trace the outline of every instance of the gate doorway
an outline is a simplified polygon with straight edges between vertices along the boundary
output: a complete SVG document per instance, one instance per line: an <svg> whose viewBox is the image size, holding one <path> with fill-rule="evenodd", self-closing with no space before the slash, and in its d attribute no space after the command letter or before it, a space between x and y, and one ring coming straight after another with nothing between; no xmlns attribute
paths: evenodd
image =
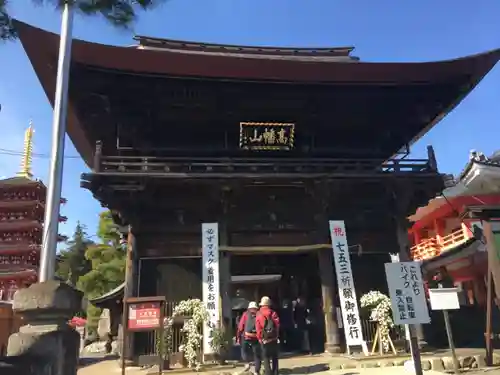
<svg viewBox="0 0 500 375"><path fill-rule="evenodd" d="M258 303L262 296L270 297L275 308L279 308L286 301L291 301L301 297L311 302L321 301L321 282L318 270L318 260L316 252L295 253L291 252L283 253L231 254L231 281L232 299L243 298Z"/></svg>

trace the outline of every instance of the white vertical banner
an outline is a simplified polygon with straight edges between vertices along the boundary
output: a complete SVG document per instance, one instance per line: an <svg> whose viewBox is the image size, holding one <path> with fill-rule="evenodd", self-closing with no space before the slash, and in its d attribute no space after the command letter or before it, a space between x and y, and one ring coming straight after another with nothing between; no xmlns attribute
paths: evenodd
<svg viewBox="0 0 500 375"><path fill-rule="evenodd" d="M338 289L342 314L342 318L347 346L364 346L360 317L353 276L344 221L329 221L329 226L331 237L333 253L337 278Z"/></svg>
<svg viewBox="0 0 500 375"><path fill-rule="evenodd" d="M420 262L399 262L397 263L386 263L385 268L391 302L394 323L399 325L408 324L425 324L430 323L430 318L425 293L423 282Z"/></svg>
<svg viewBox="0 0 500 375"><path fill-rule="evenodd" d="M202 272L203 294L203 301L209 314L209 318L203 330L203 348L204 354L212 354L213 350L210 344L213 336L213 329L219 325L220 315L220 287L219 264L219 242L218 223L202 223Z"/></svg>

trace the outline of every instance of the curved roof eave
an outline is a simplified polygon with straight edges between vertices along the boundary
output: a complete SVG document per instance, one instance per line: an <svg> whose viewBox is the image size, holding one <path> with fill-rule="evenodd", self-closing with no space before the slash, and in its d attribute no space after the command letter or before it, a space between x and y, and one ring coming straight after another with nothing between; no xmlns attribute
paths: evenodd
<svg viewBox="0 0 500 375"><path fill-rule="evenodd" d="M253 80L268 80L281 82L328 83L405 83L443 81L447 77L463 74L485 75L500 58L500 49L465 57L449 60L434 62L404 63L383 63L361 62L356 64L340 62L315 61L313 53L309 62L282 59L278 60L259 60L257 66L255 58L234 57L230 54L212 55L177 53L170 50L162 51L104 45L75 39L73 42L72 57L73 62L99 68L116 70L133 73L160 74L174 76L181 76ZM33 65L58 55L59 35L16 21L20 39Z"/></svg>
<svg viewBox="0 0 500 375"><path fill-rule="evenodd" d="M441 82L449 80L460 75L471 75L471 89L487 74L500 59L500 49L457 59L435 62L411 63L378 63L360 62L356 63L335 61L328 62L315 60L313 54L310 61L300 61L288 59L262 59L235 57L229 54L211 55L183 53L103 45L74 39L72 49L72 62L106 70L121 71L132 74L151 74L186 77L200 77L217 79L270 81L287 83L358 84L388 85ZM16 26L21 42L50 101L53 104L57 67L57 58L59 47L59 35L16 21ZM70 102L68 114L68 131L76 148L88 164L94 149L87 139ZM416 140L434 125L465 97L467 91L450 108L446 108L440 116L430 122L429 126L414 139Z"/></svg>
<svg viewBox="0 0 500 375"><path fill-rule="evenodd" d="M110 291L98 297L89 300L90 303L98 307L103 305L111 301L121 300L123 297L124 290L125 286L125 282L124 282L118 286Z"/></svg>

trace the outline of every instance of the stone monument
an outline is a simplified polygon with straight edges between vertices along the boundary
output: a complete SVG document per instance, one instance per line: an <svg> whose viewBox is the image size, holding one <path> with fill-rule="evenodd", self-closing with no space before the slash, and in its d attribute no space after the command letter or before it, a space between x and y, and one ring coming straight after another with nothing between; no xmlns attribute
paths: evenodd
<svg viewBox="0 0 500 375"><path fill-rule="evenodd" d="M23 359L32 364L30 373L35 374L66 375L76 375L78 366L80 339L80 335L67 323L81 308L82 293L63 282L52 280L46 282L34 284L28 288L17 291L13 301L13 311L22 317L22 323L19 332L10 336L7 349L7 355Z"/></svg>

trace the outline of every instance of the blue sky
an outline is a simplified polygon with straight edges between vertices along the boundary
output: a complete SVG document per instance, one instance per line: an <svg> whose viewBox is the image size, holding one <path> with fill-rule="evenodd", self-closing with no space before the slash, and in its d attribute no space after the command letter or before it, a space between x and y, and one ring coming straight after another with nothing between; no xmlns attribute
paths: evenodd
<svg viewBox="0 0 500 375"><path fill-rule="evenodd" d="M352 45L356 47L355 54L365 61L429 61L454 58L500 47L500 0L457 1L453 0L421 0L417 1L373 0L170 0L153 11L141 14L133 32L114 29L99 18L76 18L74 37L100 43L126 46L134 43L132 39L134 33L151 36L198 41L236 44L311 47ZM498 148L500 109L500 66L497 66L464 102L415 145L412 152L415 157L424 157L426 144L433 144L437 154L440 170L447 173L458 173L467 161L469 150L474 149L489 154ZM52 109L19 42L0 45L0 101L2 108L0 115L0 149L22 151L24 130L32 118L35 126L35 153L49 154ZM79 188L79 175L87 169L70 142L66 142L66 155L76 157L65 159L63 194L69 201L62 211L70 220L60 228L62 233L71 234L77 221L87 224L89 234L95 234L100 206L87 191ZM57 33L60 25L60 14L48 7L34 7L29 0L12 0L11 13L18 19ZM7 155L0 150L0 176L12 176L18 169L20 157ZM47 180L48 158L39 157L34 160L34 172L36 177Z"/></svg>

